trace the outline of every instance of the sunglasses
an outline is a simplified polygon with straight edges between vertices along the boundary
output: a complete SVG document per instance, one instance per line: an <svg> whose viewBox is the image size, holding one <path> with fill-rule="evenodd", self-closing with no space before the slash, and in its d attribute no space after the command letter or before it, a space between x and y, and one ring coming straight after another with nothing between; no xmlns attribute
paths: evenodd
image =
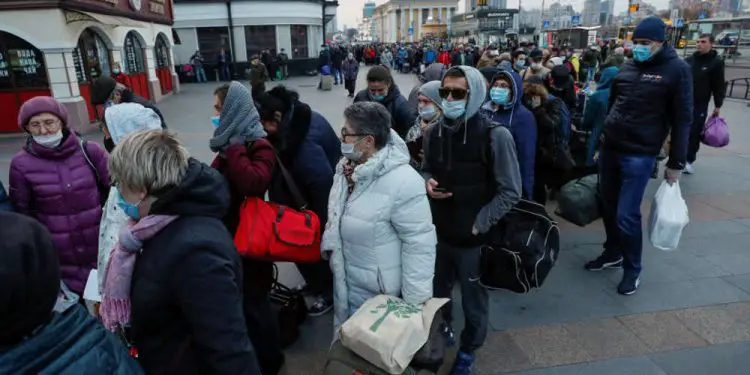
<svg viewBox="0 0 750 375"><path fill-rule="evenodd" d="M439 96L444 99L451 97L455 100L462 100L466 98L468 94L468 90L460 88L454 88L442 87L438 89Z"/></svg>

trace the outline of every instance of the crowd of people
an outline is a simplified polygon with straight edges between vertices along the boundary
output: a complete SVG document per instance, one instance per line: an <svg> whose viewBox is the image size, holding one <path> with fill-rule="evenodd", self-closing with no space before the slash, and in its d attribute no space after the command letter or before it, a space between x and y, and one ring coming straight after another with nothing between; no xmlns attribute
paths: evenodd
<svg viewBox="0 0 750 375"><path fill-rule="evenodd" d="M539 49L530 44L504 53L490 45L482 51L457 45L455 51L423 49L424 66L420 85L406 98L395 84L392 71L413 60L398 47L395 60L385 57L367 71L367 85L342 112L344 120L340 134L296 92L283 86L249 88L236 80L219 86L205 104L213 110L205 125L214 131L206 145L217 155L209 165L196 160L167 127L158 109L110 77L102 78L91 88L103 120L104 148L77 135L64 106L52 97L36 97L23 103L17 123L29 138L11 161L9 193L0 188L0 212L0 258L0 373L227 374L278 374L285 361L280 326L268 296L275 276L272 261L239 256L233 238L240 224L243 202L254 197L294 208L299 194L321 222L321 261L297 264L312 302L308 313L319 317L332 310L336 329L368 299L384 293L418 305L433 297L452 298L454 284L459 284L465 321L457 339L450 303L441 310L445 324L441 328L447 344L460 346L450 374L470 375L488 332L489 294L478 282L480 252L489 231L522 199L544 203L581 168L598 169L606 239L601 256L585 264L586 270L624 269L616 292L626 296L637 292L642 266L641 200L667 136L671 138L664 178L674 184L696 161L698 131L708 116L719 115L723 97L723 66L707 34L700 38L696 55L684 62L665 41L665 24L656 17L643 20L634 30L632 58L617 50L594 45L580 56L569 50ZM344 85L360 69L337 64L360 59L372 61L372 46L350 50L333 45L321 53L322 62L343 73ZM80 299L93 269L102 303L88 314ZM575 131L588 134L582 158L576 158L570 148ZM288 172L297 187L292 188L285 178ZM706 114L712 97L716 109Z"/></svg>

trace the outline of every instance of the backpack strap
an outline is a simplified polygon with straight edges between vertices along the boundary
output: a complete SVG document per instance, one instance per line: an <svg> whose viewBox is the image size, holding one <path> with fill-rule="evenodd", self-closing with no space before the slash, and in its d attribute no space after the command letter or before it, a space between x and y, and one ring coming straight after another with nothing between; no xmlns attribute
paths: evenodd
<svg viewBox="0 0 750 375"><path fill-rule="evenodd" d="M307 209L307 203L305 200L291 174L283 164L276 150L274 150L274 153L277 166L278 166L282 176L291 193L299 211L303 211ZM248 154L252 153L253 146L256 141L251 141L247 143L247 150Z"/></svg>

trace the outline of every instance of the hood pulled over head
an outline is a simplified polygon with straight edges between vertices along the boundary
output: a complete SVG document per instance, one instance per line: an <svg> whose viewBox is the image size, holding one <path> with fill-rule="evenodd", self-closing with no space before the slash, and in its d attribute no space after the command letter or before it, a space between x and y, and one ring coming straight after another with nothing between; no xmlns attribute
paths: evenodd
<svg viewBox="0 0 750 375"><path fill-rule="evenodd" d="M130 134L142 130L162 130L160 117L152 110L136 103L122 103L107 108L104 115L106 124L112 140L115 145L119 143Z"/></svg>
<svg viewBox="0 0 750 375"><path fill-rule="evenodd" d="M459 70L462 72L467 81L469 91L466 108L465 117L467 119L473 117L479 110L484 102L487 95L487 90L486 81L481 72L475 68L467 66L457 66L448 70L448 72Z"/></svg>

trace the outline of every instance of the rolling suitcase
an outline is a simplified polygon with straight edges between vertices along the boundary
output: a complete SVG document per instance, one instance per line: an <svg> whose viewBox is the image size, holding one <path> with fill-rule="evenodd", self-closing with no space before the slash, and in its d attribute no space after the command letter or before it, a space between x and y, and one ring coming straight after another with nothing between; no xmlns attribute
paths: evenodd
<svg viewBox="0 0 750 375"><path fill-rule="evenodd" d="M322 75L321 78L321 89L325 91L329 91L332 90L333 84L333 76L329 75Z"/></svg>

